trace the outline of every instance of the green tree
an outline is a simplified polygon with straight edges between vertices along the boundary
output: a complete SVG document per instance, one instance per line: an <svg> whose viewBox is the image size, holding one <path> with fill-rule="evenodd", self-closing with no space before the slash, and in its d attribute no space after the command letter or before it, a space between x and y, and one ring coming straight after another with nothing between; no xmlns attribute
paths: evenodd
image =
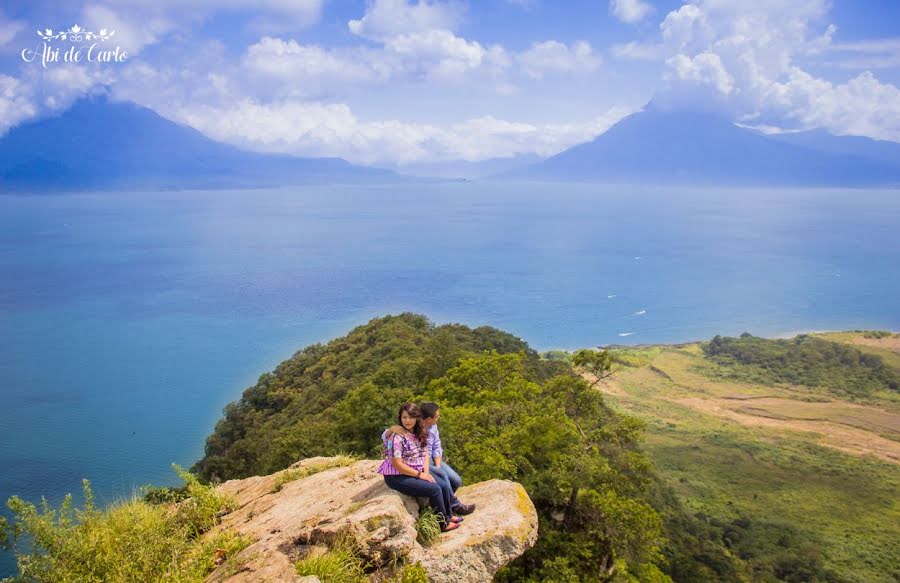
<svg viewBox="0 0 900 583"><path fill-rule="evenodd" d="M613 366L614 362L613 357L608 350L599 350L583 349L578 351L573 355L572 360L573 365L586 371L595 377L590 386L594 386L601 381L609 377L614 373Z"/></svg>
<svg viewBox="0 0 900 583"><path fill-rule="evenodd" d="M540 542L517 576L549 575L543 562L556 555L554 579L565 580L569 571L582 580L610 581L625 572L660 560L661 524L658 513L642 498L649 466L645 458L633 448L642 425L634 419L616 414L603 403L602 395L582 379L571 374L556 376L541 384L528 377L525 354L502 354L492 352L466 359L428 386L427 396L441 404L448 452L452 450L454 462L472 482L496 477L522 482L543 517L541 527L560 533L544 546Z"/></svg>

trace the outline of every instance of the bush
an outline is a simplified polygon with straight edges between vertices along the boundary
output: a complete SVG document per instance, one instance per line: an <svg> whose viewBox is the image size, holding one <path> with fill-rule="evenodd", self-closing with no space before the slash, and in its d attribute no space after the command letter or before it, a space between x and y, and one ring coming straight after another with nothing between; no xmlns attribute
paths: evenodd
<svg viewBox="0 0 900 583"><path fill-rule="evenodd" d="M880 356L863 352L854 347L803 334L791 340L772 340L754 337L746 333L739 338L717 336L703 346L704 354L719 367L714 373L729 379L767 384L786 383L817 387L824 387L858 396L864 396L880 390L900 391L900 372L885 364Z"/></svg>
<svg viewBox="0 0 900 583"><path fill-rule="evenodd" d="M32 504L15 497L10 498L7 505L14 515L13 522L0 521L0 543L16 555L20 575L10 578L11 582L51 581L57 583L157 581L162 582L200 582L215 566L216 551L221 549L226 557L232 556L250 544L249 540L231 533L222 533L202 542L197 536L214 524L217 515L228 507L229 500L215 492L213 488L200 485L196 477L176 469L185 481L191 497L175 505L153 505L139 498L118 502L101 511L96 508L89 481L83 480L84 508L72 507L72 495L67 495L57 511L43 499L39 510ZM26 540L26 549L19 547Z"/></svg>
<svg viewBox="0 0 900 583"><path fill-rule="evenodd" d="M429 581L426 571L419 563L409 565L405 565L397 575L391 579L391 583L428 583Z"/></svg>
<svg viewBox="0 0 900 583"><path fill-rule="evenodd" d="M881 339L891 337L893 336L893 333L889 331L877 330L873 330L869 331L863 331L863 337L869 339Z"/></svg>

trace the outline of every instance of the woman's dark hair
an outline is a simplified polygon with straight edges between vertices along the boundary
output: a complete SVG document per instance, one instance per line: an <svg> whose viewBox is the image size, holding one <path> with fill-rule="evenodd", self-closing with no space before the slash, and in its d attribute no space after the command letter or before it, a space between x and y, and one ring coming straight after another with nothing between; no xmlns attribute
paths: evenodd
<svg viewBox="0 0 900 583"><path fill-rule="evenodd" d="M398 411L397 420L398 425L403 427L402 420L402 414L405 410L409 416L416 419L415 425L413 429L413 433L422 445L427 441L427 435L425 429L421 423L422 414L419 408L415 403L407 402L402 405Z"/></svg>

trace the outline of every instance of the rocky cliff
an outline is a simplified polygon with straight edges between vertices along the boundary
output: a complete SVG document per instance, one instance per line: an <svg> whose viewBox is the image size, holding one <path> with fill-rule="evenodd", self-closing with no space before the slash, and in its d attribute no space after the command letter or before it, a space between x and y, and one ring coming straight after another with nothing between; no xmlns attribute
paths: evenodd
<svg viewBox="0 0 900 583"><path fill-rule="evenodd" d="M339 540L348 538L371 570L388 572L399 564L420 564L433 582L488 582L498 569L519 556L537 541L539 521L533 504L522 486L506 480L492 480L463 487L458 494L466 503L476 503L478 508L457 530L441 534L438 539L424 546L417 542L416 524L419 508L417 500L387 488L376 470L381 462L373 460L352 461L339 458L311 458L296 463L287 470L270 475L229 481L219 486L219 490L236 498L237 509L225 516L213 532L228 528L256 541L207 577L208 583L279 582L311 581L296 572L295 563L306 556L325 552Z"/></svg>

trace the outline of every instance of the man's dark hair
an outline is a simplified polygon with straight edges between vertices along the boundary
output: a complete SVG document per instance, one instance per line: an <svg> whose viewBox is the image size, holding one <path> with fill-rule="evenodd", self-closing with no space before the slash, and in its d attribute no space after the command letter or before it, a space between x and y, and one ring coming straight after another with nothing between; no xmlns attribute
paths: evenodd
<svg viewBox="0 0 900 583"><path fill-rule="evenodd" d="M422 418L433 418L436 414L440 407L436 403L430 402L424 402L419 405L419 410L421 414Z"/></svg>

